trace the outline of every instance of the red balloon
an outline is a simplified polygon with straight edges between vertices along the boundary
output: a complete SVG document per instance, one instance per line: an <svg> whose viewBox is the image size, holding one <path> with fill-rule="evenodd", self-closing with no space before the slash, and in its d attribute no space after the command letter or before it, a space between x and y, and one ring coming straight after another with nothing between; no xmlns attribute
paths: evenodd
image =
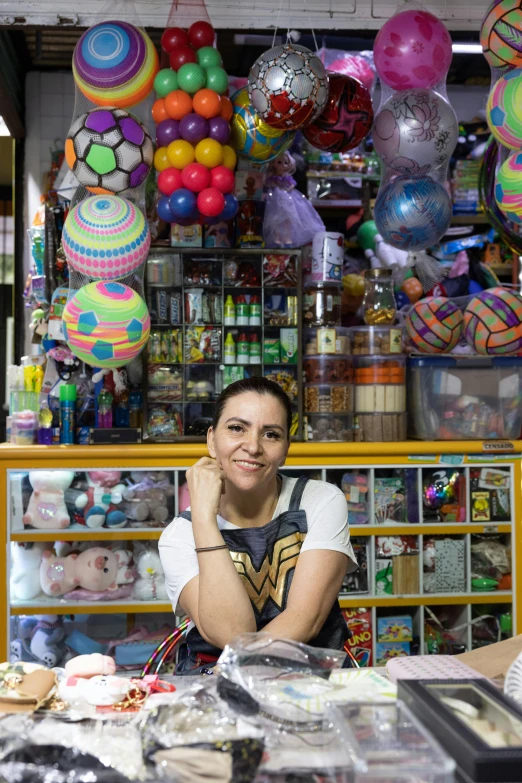
<svg viewBox="0 0 522 783"><path fill-rule="evenodd" d="M373 112L371 96L369 90L363 84L353 77L336 73L328 73L329 95L324 110L314 122L303 129L303 133L308 142L318 149L338 153L345 152L358 146L370 131L373 119Z"/></svg>
<svg viewBox="0 0 522 783"><path fill-rule="evenodd" d="M210 23L203 21L199 21L192 24L189 29L188 34L190 44L196 49L206 46L213 46L215 35L215 31Z"/></svg>
<svg viewBox="0 0 522 783"><path fill-rule="evenodd" d="M181 45L172 50L169 55L170 67L176 72L181 66L187 63L197 63L197 56L195 50L189 45Z"/></svg>
<svg viewBox="0 0 522 783"><path fill-rule="evenodd" d="M211 185L222 193L225 194L232 192L235 184L235 176L233 171L221 165L211 169Z"/></svg>
<svg viewBox="0 0 522 783"><path fill-rule="evenodd" d="M198 193L209 187L211 179L210 172L208 168L202 164L198 163L191 163L184 168L181 173L182 182L184 187L193 192Z"/></svg>
<svg viewBox="0 0 522 783"><path fill-rule="evenodd" d="M189 39L186 31L178 27L166 28L161 37L161 48L168 54L177 47L189 44Z"/></svg>
<svg viewBox="0 0 522 783"><path fill-rule="evenodd" d="M225 199L222 193L214 187L209 187L200 192L197 198L197 205L201 214L206 217L216 217L223 211L225 204Z"/></svg>
<svg viewBox="0 0 522 783"><path fill-rule="evenodd" d="M159 173L157 182L159 191L166 196L170 196L172 192L182 187L182 183L181 172L177 169L173 167L169 167Z"/></svg>

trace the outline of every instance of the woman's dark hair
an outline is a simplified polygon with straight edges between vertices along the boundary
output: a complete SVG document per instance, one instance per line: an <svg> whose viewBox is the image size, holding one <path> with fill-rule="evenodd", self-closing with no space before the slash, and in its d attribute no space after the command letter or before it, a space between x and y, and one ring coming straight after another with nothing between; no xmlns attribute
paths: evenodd
<svg viewBox="0 0 522 783"><path fill-rule="evenodd" d="M270 395L276 398L282 406L286 414L287 434L289 439L292 420L292 409L289 397L277 383L264 377L251 377L251 378L239 380L231 384L221 393L216 402L212 425L215 430L218 424L224 409L229 400L246 392L254 392L261 395Z"/></svg>

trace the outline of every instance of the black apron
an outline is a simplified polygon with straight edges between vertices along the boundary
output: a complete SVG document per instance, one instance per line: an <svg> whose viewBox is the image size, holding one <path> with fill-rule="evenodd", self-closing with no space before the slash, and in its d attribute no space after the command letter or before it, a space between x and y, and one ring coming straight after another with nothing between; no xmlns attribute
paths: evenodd
<svg viewBox="0 0 522 783"><path fill-rule="evenodd" d="M308 478L302 475L297 481L293 489L288 509L262 527L230 529L220 531L251 601L256 621L257 631L261 631L268 623L285 610L292 581L302 544L308 531L306 511L300 508L302 497ZM307 643L311 646L341 650L350 634L336 598L319 634ZM187 635L186 661L182 661L181 673L210 659L219 657L221 650L208 643L194 626ZM187 510L179 515L191 522L191 514Z"/></svg>

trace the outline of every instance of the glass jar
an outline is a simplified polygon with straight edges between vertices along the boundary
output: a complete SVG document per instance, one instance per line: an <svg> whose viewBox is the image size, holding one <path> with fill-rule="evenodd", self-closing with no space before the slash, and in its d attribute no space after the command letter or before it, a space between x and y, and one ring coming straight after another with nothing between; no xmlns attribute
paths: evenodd
<svg viewBox="0 0 522 783"><path fill-rule="evenodd" d="M365 271L364 275L365 285L365 291L362 306L365 323L370 326L392 324L395 322L396 312L396 303L394 295L394 287L393 274L392 270L384 269L371 269Z"/></svg>
<svg viewBox="0 0 522 783"><path fill-rule="evenodd" d="M330 284L314 283L305 286L303 298L303 322L305 326L340 326L341 322L341 290L339 286Z"/></svg>

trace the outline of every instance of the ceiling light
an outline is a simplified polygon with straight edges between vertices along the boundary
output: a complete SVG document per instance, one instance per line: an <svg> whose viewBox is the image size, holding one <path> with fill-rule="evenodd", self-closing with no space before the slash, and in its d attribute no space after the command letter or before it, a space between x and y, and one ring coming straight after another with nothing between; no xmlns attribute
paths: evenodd
<svg viewBox="0 0 522 783"><path fill-rule="evenodd" d="M478 43L452 43L452 49L453 53L466 54L482 54L482 46Z"/></svg>

